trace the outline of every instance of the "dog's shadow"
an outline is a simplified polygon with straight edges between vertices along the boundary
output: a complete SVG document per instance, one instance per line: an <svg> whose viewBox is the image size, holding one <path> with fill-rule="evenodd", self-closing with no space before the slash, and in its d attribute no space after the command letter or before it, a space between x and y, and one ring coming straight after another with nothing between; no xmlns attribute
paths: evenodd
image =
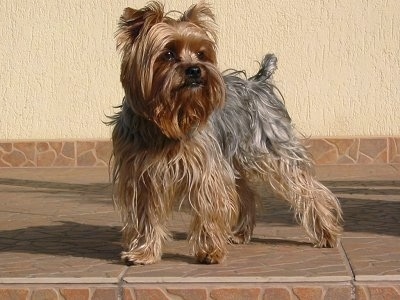
<svg viewBox="0 0 400 300"><path fill-rule="evenodd" d="M0 231L0 252L8 252L13 253L17 252L63 256L67 256L91 258L111 261L116 263L119 259L118 255L121 250L120 239L120 227L116 226L103 226L61 221L54 225L48 225L34 226L12 230L6 230Z"/></svg>
<svg viewBox="0 0 400 300"><path fill-rule="evenodd" d="M375 234L389 236L400 236L400 202L400 181L396 180L380 181L330 181L324 183L332 192L338 196L343 211L344 229L344 233L356 233ZM299 226L294 219L293 212L287 203L273 196L268 190L261 188L260 190L262 199L257 220L258 224L262 223L268 226L268 224L279 224L293 226Z"/></svg>
<svg viewBox="0 0 400 300"><path fill-rule="evenodd" d="M93 224L87 224L69 221L58 221L48 225L41 225L15 229L1 229L0 234L0 253L28 253L91 258L104 260L120 264L119 254L122 250L120 242L121 238L121 226L112 226ZM400 197L399 181L380 181L378 182L328 182L327 185L337 194L341 195L340 199L345 218L345 232L358 232L396 236L400 236ZM293 215L288 206L282 201L267 198L262 216L257 220L265 226L280 224L287 226L297 226L293 220ZM85 194L90 196L88 201L101 202L105 201L104 190L109 188L105 185L98 185L58 186L53 189L48 189L49 184L43 184L48 197L54 197L53 193L57 192L57 197L66 196L76 198L76 194ZM163 259L191 263L196 263L193 257L184 253L188 253L187 236L186 232L174 231L173 238L177 241L185 241L184 248L176 250L173 246L164 252ZM252 238L251 243L307 246L312 244L283 238L281 239L261 238L256 236ZM383 196L394 200L381 200ZM27 181L20 184L26 186ZM360 195L365 198L359 199Z"/></svg>

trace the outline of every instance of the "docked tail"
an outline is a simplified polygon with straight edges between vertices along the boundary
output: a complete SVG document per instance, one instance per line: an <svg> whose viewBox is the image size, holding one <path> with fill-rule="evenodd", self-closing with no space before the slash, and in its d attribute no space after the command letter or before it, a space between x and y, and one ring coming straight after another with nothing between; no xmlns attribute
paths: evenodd
<svg viewBox="0 0 400 300"><path fill-rule="evenodd" d="M257 74L249 78L249 80L256 81L267 81L271 76L277 68L277 59L275 55L273 54L266 54L261 63L260 68Z"/></svg>

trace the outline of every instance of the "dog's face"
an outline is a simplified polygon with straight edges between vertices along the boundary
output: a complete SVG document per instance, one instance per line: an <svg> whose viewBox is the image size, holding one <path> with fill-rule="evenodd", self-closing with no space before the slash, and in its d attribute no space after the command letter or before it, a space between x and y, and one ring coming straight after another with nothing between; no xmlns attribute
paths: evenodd
<svg viewBox="0 0 400 300"><path fill-rule="evenodd" d="M183 138L198 127L204 125L212 112L223 104L225 96L223 79L217 68L216 54L215 33L212 27L213 21L213 15L207 6L203 3L193 6L178 19L173 19L165 15L161 4L152 1L148 6L139 10L127 8L121 17L117 34L117 44L122 54L121 81L125 90L126 100L135 113L155 123L164 135L173 139Z"/></svg>

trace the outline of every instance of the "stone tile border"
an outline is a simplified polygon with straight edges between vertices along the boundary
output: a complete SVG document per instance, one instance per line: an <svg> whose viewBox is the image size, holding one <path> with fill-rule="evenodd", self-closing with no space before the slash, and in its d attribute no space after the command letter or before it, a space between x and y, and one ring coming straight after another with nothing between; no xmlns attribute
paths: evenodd
<svg viewBox="0 0 400 300"><path fill-rule="evenodd" d="M76 286L70 285L57 286L51 285L38 285L24 286L20 285L6 286L0 286L0 299L34 300L38 299L57 300L95 300L99 299L116 300L133 300L137 299L156 300L181 299L186 300L219 300L242 299L250 300L254 299L313 300L349 300L358 299L363 300L394 299L400 299L400 282L392 283L379 282L373 283L359 283L353 284L344 282L325 284L316 283L312 284L300 283L290 285L277 283L272 283L261 285L234 286L232 285L220 286L212 284L208 286L195 285L158 285L136 286L88 286L80 285Z"/></svg>
<svg viewBox="0 0 400 300"><path fill-rule="evenodd" d="M15 167L107 167L112 149L110 140L88 140L66 141L0 141L0 168ZM355 165L378 164L400 164L400 137L364 137L360 138L313 138L305 140L305 143L310 150L317 165Z"/></svg>
<svg viewBox="0 0 400 300"><path fill-rule="evenodd" d="M15 142L0 142L0 168L9 167L107 167L112 150L111 141L101 141L31 141L25 142L21 141Z"/></svg>
<svg viewBox="0 0 400 300"><path fill-rule="evenodd" d="M371 164L396 164L400 163L400 137L372 137L368 138L323 138L319 139L313 138L306 141L306 144L309 148L317 165L351 165L358 164L362 165Z"/></svg>

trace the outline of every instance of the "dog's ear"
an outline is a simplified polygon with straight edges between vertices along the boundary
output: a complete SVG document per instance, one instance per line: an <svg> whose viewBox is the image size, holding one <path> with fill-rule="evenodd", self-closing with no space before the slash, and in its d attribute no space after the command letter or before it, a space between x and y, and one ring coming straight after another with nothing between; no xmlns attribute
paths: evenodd
<svg viewBox="0 0 400 300"><path fill-rule="evenodd" d="M129 7L125 8L123 13L120 18L118 25L118 29L116 33L117 49L122 50L127 47L131 47L140 35L144 34L155 24L161 22L164 16L164 8L162 4L156 1L151 1L148 5L141 9L137 10L133 9Z"/></svg>
<svg viewBox="0 0 400 300"><path fill-rule="evenodd" d="M208 33L216 42L217 37L215 27L216 27L215 22L215 17L211 9L209 4L205 3L204 1L200 1L197 5L193 5L186 11L185 11L180 19L180 21L190 22L198 26Z"/></svg>

